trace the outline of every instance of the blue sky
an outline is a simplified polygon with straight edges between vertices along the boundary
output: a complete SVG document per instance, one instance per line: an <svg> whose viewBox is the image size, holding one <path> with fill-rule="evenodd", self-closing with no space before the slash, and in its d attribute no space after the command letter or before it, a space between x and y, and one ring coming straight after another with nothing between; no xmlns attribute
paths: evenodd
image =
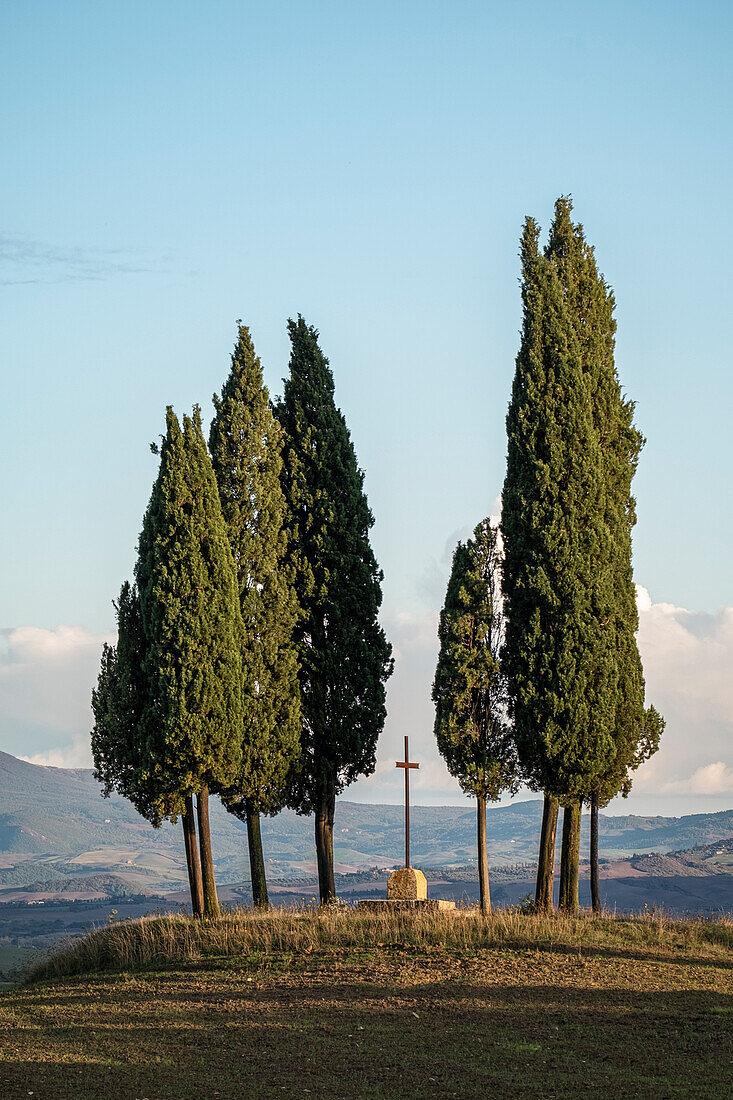
<svg viewBox="0 0 733 1100"><path fill-rule="evenodd" d="M505 455L504 420L519 336L518 237L526 213L548 225L556 195L569 192L618 301L617 365L647 441L637 480L636 576L654 606L695 613L694 628L727 653L733 531L730 497L731 105L731 7L722 3L208 3L66 3L4 4L0 13L3 172L0 176L0 308L2 312L4 523L0 577L5 670L17 666L17 630L56 631L73 627L95 641L113 629L111 601L131 569L140 522L156 467L147 444L161 432L167 402L183 413L197 400L208 416L211 393L223 383L239 316L249 324L274 394L287 368L286 318L299 312L320 329L375 512L374 545L385 575L385 620L402 647L382 751L393 760L404 728L427 758L433 753L429 699L434 628L454 541L490 510L502 486ZM675 797L715 800L693 777L702 768L731 762L721 754L733 728L727 688L718 682L721 712L708 732L670 696L667 755L656 785ZM15 752L62 750L75 731L54 721L53 692L44 718L17 703L1 711L0 744ZM650 688L674 679L659 655L671 642L656 618L661 637L649 642ZM400 798L384 772L354 793ZM63 681L87 707L89 664ZM448 789L436 770L429 798ZM683 755L693 740L707 747L694 758Z"/></svg>

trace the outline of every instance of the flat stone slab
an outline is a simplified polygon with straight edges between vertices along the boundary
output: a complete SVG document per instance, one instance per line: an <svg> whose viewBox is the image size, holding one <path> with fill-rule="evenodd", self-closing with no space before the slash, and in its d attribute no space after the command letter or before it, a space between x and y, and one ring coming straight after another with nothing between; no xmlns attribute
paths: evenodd
<svg viewBox="0 0 733 1100"><path fill-rule="evenodd" d="M381 900L363 900L358 902L358 909L363 910L377 912L411 911L418 910L422 912L434 912L455 910L456 906L455 902L441 899L426 898L420 899L399 899L393 898Z"/></svg>

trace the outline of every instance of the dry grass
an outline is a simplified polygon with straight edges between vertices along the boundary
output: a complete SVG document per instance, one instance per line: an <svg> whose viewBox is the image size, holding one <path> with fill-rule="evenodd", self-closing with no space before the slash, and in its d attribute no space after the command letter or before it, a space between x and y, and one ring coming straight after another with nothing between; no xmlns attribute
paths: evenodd
<svg viewBox="0 0 733 1100"><path fill-rule="evenodd" d="M582 952L609 949L629 955L641 949L693 955L702 951L724 958L733 948L733 922L729 917L713 921L672 919L657 913L637 917L533 915L503 909L486 919L475 909L460 909L452 913L410 913L378 914L336 907L328 909L279 909L262 912L245 909L230 912L215 921L197 921L184 916L149 917L103 927L57 951L28 976L34 980L94 972L125 971L225 958L254 957L260 960L285 954L300 956L337 949L371 951L394 947L439 947L454 953L501 947L554 949L561 948Z"/></svg>
<svg viewBox="0 0 733 1100"><path fill-rule="evenodd" d="M56 960L52 967L121 966L126 969L58 978L0 993L0 1097L15 1100L31 1095L49 1100L117 1100L122 1097L162 1100L310 1100L405 1100L424 1093L436 1098L518 1095L538 1100L611 1096L616 1100L713 1100L733 1096L733 956L730 923L678 922L655 917L637 920L549 919L501 913L487 922L471 911L452 917L403 914L391 919L351 912L257 914L243 911L208 925L177 919L153 919L100 930Z"/></svg>

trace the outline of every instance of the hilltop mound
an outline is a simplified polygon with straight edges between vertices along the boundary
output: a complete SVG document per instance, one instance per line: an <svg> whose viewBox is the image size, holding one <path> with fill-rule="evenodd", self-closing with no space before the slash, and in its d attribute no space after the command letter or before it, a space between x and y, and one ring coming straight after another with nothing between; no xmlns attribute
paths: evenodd
<svg viewBox="0 0 733 1100"><path fill-rule="evenodd" d="M296 1097L412 1097L423 1090L433 1096L614 1097L723 1097L733 1089L729 994L733 991L730 926L652 921L552 921L508 915L486 922L462 915L451 922L402 918L391 923L357 920L354 914L308 914L248 916L237 932L230 921L198 926L197 954L174 960L166 952L144 969L63 979L0 995L0 1095L93 1100L139 1095L171 1100ZM166 922L104 929L108 944L122 934L163 942ZM185 927L167 922L180 944Z"/></svg>

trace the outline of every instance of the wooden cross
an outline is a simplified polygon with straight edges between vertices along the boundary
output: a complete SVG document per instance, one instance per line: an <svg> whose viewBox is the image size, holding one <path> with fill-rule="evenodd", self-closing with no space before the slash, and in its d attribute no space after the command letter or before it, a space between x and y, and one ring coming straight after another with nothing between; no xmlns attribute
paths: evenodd
<svg viewBox="0 0 733 1100"><path fill-rule="evenodd" d="M414 762L409 762L408 737L405 735L405 759L401 762L396 762L396 767L404 769L405 773L405 867L410 868L409 807L409 769L419 769L419 764Z"/></svg>

